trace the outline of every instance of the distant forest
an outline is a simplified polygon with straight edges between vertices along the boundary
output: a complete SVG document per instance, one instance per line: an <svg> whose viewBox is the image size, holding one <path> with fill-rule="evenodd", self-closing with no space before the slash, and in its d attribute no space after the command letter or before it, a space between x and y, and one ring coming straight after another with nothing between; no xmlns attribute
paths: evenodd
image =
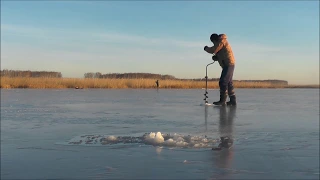
<svg viewBox="0 0 320 180"><path fill-rule="evenodd" d="M102 74L99 72L94 73L90 72L92 73L85 73L84 76L86 78L107 78L126 79L133 79L142 78L149 79L168 80L172 80L191 81L189 80L196 81L203 81L207 80L205 78L187 79L180 79L175 77L171 75L166 75L147 73L116 73ZM283 85L288 85L288 82L284 80L232 80L235 82L262 82L266 83L268 82L272 84ZM219 81L219 78L208 78L208 81Z"/></svg>
<svg viewBox="0 0 320 180"><path fill-rule="evenodd" d="M140 78L147 79L168 80L172 80L191 81L189 80L196 81L205 81L205 78L187 79L180 79L175 77L171 75L165 75L149 73L115 73L103 74L99 72L90 72L84 74L84 78L104 78L125 79L142 79ZM62 78L62 74L61 72L43 71L31 71L29 70L25 71L15 70L11 70L3 69L5 70L1 70L1 77L36 77L57 78ZM272 84L283 85L288 85L288 82L284 80L232 80L235 82L264 82L264 83L268 82ZM208 78L208 81L219 81L219 78Z"/></svg>
<svg viewBox="0 0 320 180"><path fill-rule="evenodd" d="M3 69L5 70L1 70L1 77L40 77L57 78L62 78L62 74L61 72L43 71L34 71L26 70L28 71L15 70L11 70Z"/></svg>
<svg viewBox="0 0 320 180"><path fill-rule="evenodd" d="M95 72L97 73L86 73L84 74L84 78L107 78L124 79L138 79L136 78L142 79L140 78L147 79L163 79L161 80L168 79L176 79L174 76L170 75L153 74L151 73L118 73L102 74L99 72Z"/></svg>

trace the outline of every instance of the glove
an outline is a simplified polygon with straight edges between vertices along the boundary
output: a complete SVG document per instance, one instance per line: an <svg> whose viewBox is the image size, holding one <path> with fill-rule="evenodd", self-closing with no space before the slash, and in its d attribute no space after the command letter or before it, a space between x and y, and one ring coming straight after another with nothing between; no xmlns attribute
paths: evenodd
<svg viewBox="0 0 320 180"><path fill-rule="evenodd" d="M218 61L218 57L216 56L212 56L212 60L214 61Z"/></svg>
<svg viewBox="0 0 320 180"><path fill-rule="evenodd" d="M205 46L204 49L205 51L207 47L208 49L208 46Z"/></svg>

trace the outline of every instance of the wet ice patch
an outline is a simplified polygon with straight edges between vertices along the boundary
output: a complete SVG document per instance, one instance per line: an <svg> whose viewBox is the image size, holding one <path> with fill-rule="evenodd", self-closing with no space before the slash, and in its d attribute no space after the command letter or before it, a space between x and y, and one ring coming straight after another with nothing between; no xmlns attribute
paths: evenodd
<svg viewBox="0 0 320 180"><path fill-rule="evenodd" d="M71 146L72 144L79 145L101 145L124 144L135 144L133 143L141 144L159 146L171 147L192 148L210 148L214 146L219 140L205 136L199 136L183 135L175 133L173 134L166 134L159 132L150 132L138 137L128 136L117 136L95 135L87 135L79 136L75 137L68 142Z"/></svg>

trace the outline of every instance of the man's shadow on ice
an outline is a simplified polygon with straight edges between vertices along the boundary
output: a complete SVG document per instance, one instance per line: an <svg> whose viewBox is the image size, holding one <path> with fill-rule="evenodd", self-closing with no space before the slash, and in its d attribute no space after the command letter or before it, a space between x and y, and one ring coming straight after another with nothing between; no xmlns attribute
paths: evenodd
<svg viewBox="0 0 320 180"><path fill-rule="evenodd" d="M213 159L214 164L219 168L227 168L231 167L231 165L233 158L233 146L234 136L233 134L234 120L236 113L236 106L215 106L214 109L218 111L219 115L219 124L218 126L220 138L220 142L218 142L218 146L213 148L214 152ZM207 126L207 109L206 112L205 119L205 123Z"/></svg>

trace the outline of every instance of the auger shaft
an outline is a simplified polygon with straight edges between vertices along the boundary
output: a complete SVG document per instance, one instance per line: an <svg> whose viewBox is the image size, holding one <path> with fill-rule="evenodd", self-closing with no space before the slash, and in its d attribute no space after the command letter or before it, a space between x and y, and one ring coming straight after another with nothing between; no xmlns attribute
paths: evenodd
<svg viewBox="0 0 320 180"><path fill-rule="evenodd" d="M205 79L206 77L206 84L205 95L204 93L205 97L204 99L206 104L207 102L208 104L207 97L208 99L207 93L208 95L207 88L208 81L207 70L208 66L214 63L215 61L206 65L206 74Z"/></svg>

